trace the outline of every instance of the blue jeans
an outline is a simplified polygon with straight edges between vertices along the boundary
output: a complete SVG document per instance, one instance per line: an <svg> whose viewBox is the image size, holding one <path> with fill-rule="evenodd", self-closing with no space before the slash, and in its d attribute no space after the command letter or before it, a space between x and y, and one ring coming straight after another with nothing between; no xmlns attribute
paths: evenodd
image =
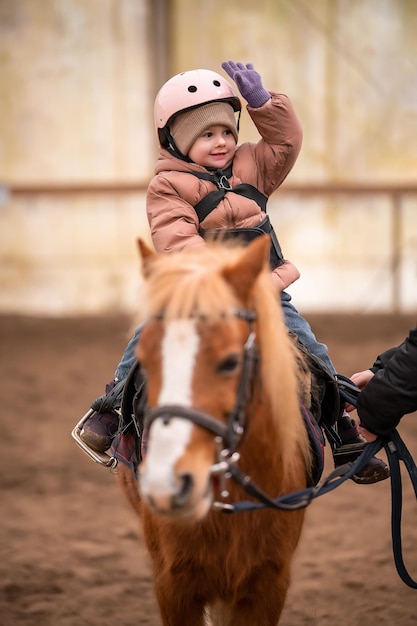
<svg viewBox="0 0 417 626"><path fill-rule="evenodd" d="M336 371L333 364L330 359L327 347L325 344L318 342L309 324L298 312L291 302L291 296L284 291L281 294L281 302L286 325L292 332L296 333L301 343L305 345L314 355L322 360L332 374L335 375ZM126 378L131 368L136 361L135 352L136 345L144 324L142 324L136 329L125 350L115 373L115 380L121 380Z"/></svg>
<svg viewBox="0 0 417 626"><path fill-rule="evenodd" d="M298 337L301 343L307 347L309 351L321 360L329 370L331 374L336 375L336 370L328 354L328 349L325 344L318 342L308 322L299 314L297 310L291 302L291 296L284 291L281 294L281 302L286 324L290 331L294 332Z"/></svg>
<svg viewBox="0 0 417 626"><path fill-rule="evenodd" d="M115 374L115 380L121 380L126 378L131 368L136 361L135 351L137 342L140 334L144 326L144 322L141 325L137 327L132 337L127 345L123 354L120 362L116 369Z"/></svg>

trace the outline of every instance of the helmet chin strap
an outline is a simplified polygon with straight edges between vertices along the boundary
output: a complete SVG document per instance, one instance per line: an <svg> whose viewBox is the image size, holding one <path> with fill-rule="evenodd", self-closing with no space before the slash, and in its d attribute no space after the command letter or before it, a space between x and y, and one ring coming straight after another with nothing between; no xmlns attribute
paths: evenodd
<svg viewBox="0 0 417 626"><path fill-rule="evenodd" d="M167 126L163 131L163 141L161 141L161 145L172 155L177 158L186 162L193 162L188 156L184 155L179 151L171 134Z"/></svg>
<svg viewBox="0 0 417 626"><path fill-rule="evenodd" d="M172 155L177 158L189 163L193 161L188 157L189 156L184 155L179 151L171 134L167 125L165 128L159 131L159 136L161 145ZM239 110L236 125L238 134L240 129L241 110Z"/></svg>

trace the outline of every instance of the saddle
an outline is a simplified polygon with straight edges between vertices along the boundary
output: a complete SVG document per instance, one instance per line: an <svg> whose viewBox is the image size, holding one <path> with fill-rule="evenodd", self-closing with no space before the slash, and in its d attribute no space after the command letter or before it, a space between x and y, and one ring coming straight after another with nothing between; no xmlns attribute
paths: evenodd
<svg viewBox="0 0 417 626"><path fill-rule="evenodd" d="M300 400L300 406L301 412L309 438L313 457L312 472L309 478L309 486L314 486L320 481L324 468L324 449L326 442L324 434L333 449L342 443L334 425L343 413L344 402L341 397L337 378L335 378L322 361L308 350L299 340L296 334L289 331L289 335L295 347L299 374Z"/></svg>
<svg viewBox="0 0 417 626"><path fill-rule="evenodd" d="M325 432L328 439L332 447L341 445L341 441L334 427L335 424L343 414L344 406L346 400L342 398L340 390L339 375L335 377L321 360L317 357L303 344L299 340L296 334L289 331L290 338L294 343L301 356L298 360L299 368L309 371L311 377L310 400L310 409L316 421Z"/></svg>

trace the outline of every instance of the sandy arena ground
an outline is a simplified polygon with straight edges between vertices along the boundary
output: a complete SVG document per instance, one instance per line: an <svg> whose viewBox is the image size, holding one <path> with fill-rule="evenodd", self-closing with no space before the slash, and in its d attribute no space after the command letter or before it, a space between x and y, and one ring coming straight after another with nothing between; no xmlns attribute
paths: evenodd
<svg viewBox="0 0 417 626"><path fill-rule="evenodd" d="M47 319L0 317L2 436L3 471L0 486L1 517L0 540L0 626L160 626L148 561L136 520L110 471L93 463L77 447L69 434L95 397L102 394L105 382L112 378L113 371L129 335L128 319ZM285 626L416 626L417 622L417 592L401 582L393 562L390 525L390 481L363 487L350 482L314 502L309 508L303 535L293 567L293 581L281 623ZM401 341L416 319L409 317L376 316L359 317L313 315L308 318L319 339L327 343L334 362L341 373L349 375L369 365L377 353ZM403 547L406 563L412 576L417 580L417 505L408 477L404 481ZM415 414L404 419L399 431L417 461L417 422ZM327 458L327 471L332 467Z"/></svg>

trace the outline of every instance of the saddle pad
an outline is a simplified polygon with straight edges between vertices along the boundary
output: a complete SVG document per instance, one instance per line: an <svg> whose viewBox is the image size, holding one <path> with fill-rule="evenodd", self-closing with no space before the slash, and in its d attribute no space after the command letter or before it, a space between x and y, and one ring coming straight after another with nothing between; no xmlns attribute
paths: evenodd
<svg viewBox="0 0 417 626"><path fill-rule="evenodd" d="M125 465L130 468L136 478L137 478L137 469L141 459L140 449L141 443L135 431L133 429L132 431L119 434L114 438L113 443L110 449L110 454Z"/></svg>
<svg viewBox="0 0 417 626"><path fill-rule="evenodd" d="M324 468L324 451L325 441L322 429L318 424L312 413L302 404L300 408L308 434L313 457L312 472L309 478L309 487L317 485L322 475Z"/></svg>

